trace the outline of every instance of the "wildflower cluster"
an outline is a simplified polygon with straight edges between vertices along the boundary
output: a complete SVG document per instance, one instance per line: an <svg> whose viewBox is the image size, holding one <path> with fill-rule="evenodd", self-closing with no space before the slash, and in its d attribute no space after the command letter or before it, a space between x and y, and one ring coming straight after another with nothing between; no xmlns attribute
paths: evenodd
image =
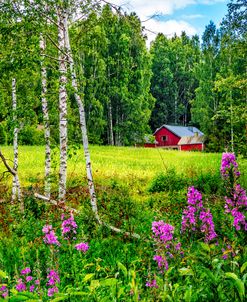
<svg viewBox="0 0 247 302"><path fill-rule="evenodd" d="M78 243L80 244L75 245L75 248L79 251L83 251L81 252L86 253L89 248L89 247L88 243L80 242L82 243Z"/></svg>
<svg viewBox="0 0 247 302"><path fill-rule="evenodd" d="M206 210L203 206L202 197L201 193L193 187L189 187L187 196L188 198L188 204L187 208L183 211L181 232L185 232L187 230L195 232L200 230L204 234L205 238L205 242L211 241L213 239L218 236L217 235L214 227L213 218L209 208Z"/></svg>
<svg viewBox="0 0 247 302"><path fill-rule="evenodd" d="M225 212L227 213L231 213L231 214L233 218L233 225L237 231L241 230L242 227L244 229L243 230L247 231L247 221L244 213L246 213L247 207L247 200L246 191L238 184L237 184L234 189L231 197L225 197Z"/></svg>
<svg viewBox="0 0 247 302"><path fill-rule="evenodd" d="M221 174L224 180L227 181L231 174L232 176L232 183L226 183L228 196L225 197L225 213L231 214L233 218L233 225L238 232L241 228L246 231L247 229L247 221L245 215L247 208L247 199L246 192L237 182L238 177L239 179L240 173L238 170L238 165L236 161L235 155L232 153L223 153L222 157L221 168Z"/></svg>
<svg viewBox="0 0 247 302"><path fill-rule="evenodd" d="M57 285L60 283L60 279L58 273L54 270L50 270L47 276L48 282L47 281L48 290L48 294L46 294L50 297L51 297L56 293L58 293L58 289Z"/></svg>
<svg viewBox="0 0 247 302"><path fill-rule="evenodd" d="M52 225L45 225L42 230L42 231L45 235L43 239L46 244L55 245L60 246L60 244L58 240L54 230L53 229Z"/></svg>
<svg viewBox="0 0 247 302"><path fill-rule="evenodd" d="M237 253L233 250L233 247L229 244L228 244L223 248L221 249L222 253L222 259L226 260L226 258L227 260L229 256L231 257L235 257Z"/></svg>
<svg viewBox="0 0 247 302"><path fill-rule="evenodd" d="M154 278L153 280L146 282L146 286L152 288L158 288L157 282Z"/></svg>
<svg viewBox="0 0 247 302"><path fill-rule="evenodd" d="M4 299L7 298L8 294L8 289L6 285L2 285L0 288L0 297L1 295Z"/></svg>
<svg viewBox="0 0 247 302"><path fill-rule="evenodd" d="M33 292L39 288L35 287L37 286L41 283L40 282L39 280L34 280L33 276L31 274L31 269L28 267L21 271L21 276L18 280L18 281L16 285L16 289L18 292L27 291Z"/></svg>
<svg viewBox="0 0 247 302"><path fill-rule="evenodd" d="M154 221L152 224L153 237L155 242L156 248L156 254L153 258L157 263L158 267L162 273L164 269L167 270L169 266L168 261L169 258L173 258L176 251L180 250L181 246L181 242L176 242L176 238L175 240L173 240L174 228L172 225L164 223L164 221L160 220L162 221Z"/></svg>
<svg viewBox="0 0 247 302"><path fill-rule="evenodd" d="M224 179L228 179L231 175L232 172L233 174L233 176L238 177L240 176L240 172L238 170L238 165L236 161L236 157L235 157L234 153L223 153L222 155L222 159L220 171L223 178Z"/></svg>
<svg viewBox="0 0 247 302"><path fill-rule="evenodd" d="M78 227L74 219L74 215L73 217L72 213L68 219L65 219L65 217L63 213L61 217L62 221L62 227L61 225L62 232L62 236L67 240L71 240L71 239L75 240L76 238L77 229Z"/></svg>

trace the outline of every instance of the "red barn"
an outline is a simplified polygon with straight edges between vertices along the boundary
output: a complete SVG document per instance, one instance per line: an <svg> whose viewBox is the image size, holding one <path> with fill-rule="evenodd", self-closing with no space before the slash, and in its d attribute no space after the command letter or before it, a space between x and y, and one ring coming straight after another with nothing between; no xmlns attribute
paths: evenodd
<svg viewBox="0 0 247 302"><path fill-rule="evenodd" d="M154 134L156 142L154 147L160 147L172 149L185 150L189 151L192 150L198 150L202 151L204 147L203 144L203 134L200 130L195 127L175 126L167 125L163 125L156 130Z"/></svg>

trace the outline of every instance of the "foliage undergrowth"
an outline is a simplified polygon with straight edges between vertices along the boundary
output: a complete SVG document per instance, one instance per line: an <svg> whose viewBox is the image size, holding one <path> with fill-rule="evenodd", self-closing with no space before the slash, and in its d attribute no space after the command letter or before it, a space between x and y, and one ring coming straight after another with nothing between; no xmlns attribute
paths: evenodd
<svg viewBox="0 0 247 302"><path fill-rule="evenodd" d="M114 233L106 227L97 224L91 210L88 193L84 186L71 186L68 191L68 205L80 211L73 215L52 205L43 203L33 197L33 190L40 190L35 181L25 193L25 212L21 213L18 204L9 204L7 196L0 204L0 293L3 301L197 301L245 301L247 270L246 229L236 229L243 209L240 202L236 211L225 212L226 201L224 195L228 198L228 208L232 204L229 200L236 203L234 192L238 189L237 185L244 175L243 170L241 177L232 175L234 181L230 183L214 169L198 170L179 170L170 167L163 173L152 177L146 182L132 178L127 183L124 178L107 179L97 184L99 215L108 223L131 233L138 233L142 239L137 239L121 234ZM188 187L195 193L199 201L197 208L189 194ZM206 236L213 226L216 237L211 233L212 240L205 241ZM190 213L194 213L195 224L190 224L188 218ZM154 233L154 225L159 227L158 232ZM182 221L186 221L186 227L182 228ZM185 199L188 190L188 201ZM64 228L69 225L69 231ZM233 171L232 165L229 173Z"/></svg>

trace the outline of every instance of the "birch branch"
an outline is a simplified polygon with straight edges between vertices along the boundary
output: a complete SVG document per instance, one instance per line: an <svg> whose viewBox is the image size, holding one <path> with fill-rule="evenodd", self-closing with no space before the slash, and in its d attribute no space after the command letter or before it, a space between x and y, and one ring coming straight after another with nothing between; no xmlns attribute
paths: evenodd
<svg viewBox="0 0 247 302"><path fill-rule="evenodd" d="M4 156L0 150L0 158L1 158L3 163L7 169L9 173L10 173L14 176L18 173L12 168L11 168L7 162L6 158Z"/></svg>

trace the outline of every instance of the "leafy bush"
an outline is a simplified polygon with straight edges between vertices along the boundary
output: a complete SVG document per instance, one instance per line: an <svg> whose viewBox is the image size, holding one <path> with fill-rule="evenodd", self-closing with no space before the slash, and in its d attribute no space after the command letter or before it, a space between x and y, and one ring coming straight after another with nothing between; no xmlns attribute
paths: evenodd
<svg viewBox="0 0 247 302"><path fill-rule="evenodd" d="M3 125L0 123L0 145L5 145L7 142L7 134Z"/></svg>
<svg viewBox="0 0 247 302"><path fill-rule="evenodd" d="M20 144L25 145L43 145L44 143L44 135L43 131L39 130L33 126L31 126L27 125L21 130L19 136L19 140Z"/></svg>
<svg viewBox="0 0 247 302"><path fill-rule="evenodd" d="M187 184L186 183L185 177L182 175L178 175L175 169L173 168L169 168L171 169L167 169L166 173L162 173L156 176L151 183L148 189L148 191L153 193L156 192L160 192L177 191L181 190L185 188Z"/></svg>
<svg viewBox="0 0 247 302"><path fill-rule="evenodd" d="M203 193L208 194L215 194L219 193L222 188L222 181L219 172L213 174L209 172L207 173L205 173L197 175L197 176L192 178L189 182L189 184L194 186L196 188Z"/></svg>

